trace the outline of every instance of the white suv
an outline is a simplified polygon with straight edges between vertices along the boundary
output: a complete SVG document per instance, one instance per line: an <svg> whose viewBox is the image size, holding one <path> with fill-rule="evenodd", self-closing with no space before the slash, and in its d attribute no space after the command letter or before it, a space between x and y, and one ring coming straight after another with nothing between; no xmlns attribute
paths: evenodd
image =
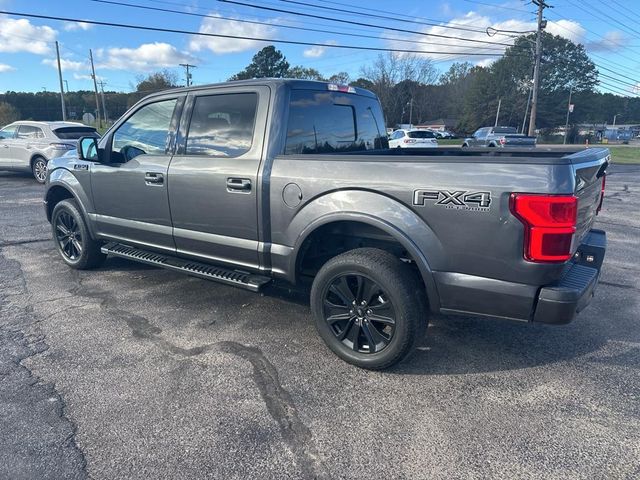
<svg viewBox="0 0 640 480"><path fill-rule="evenodd" d="M46 179L47 163L53 158L59 157L76 148L76 140L83 136L99 136L95 128L73 122L51 122L17 121L0 129L0 170L10 170L31 171L38 183L44 183Z"/></svg>
<svg viewBox="0 0 640 480"><path fill-rule="evenodd" d="M422 129L412 129L410 130L400 129L393 132L389 138L389 148L424 148L437 147L438 145L434 132Z"/></svg>

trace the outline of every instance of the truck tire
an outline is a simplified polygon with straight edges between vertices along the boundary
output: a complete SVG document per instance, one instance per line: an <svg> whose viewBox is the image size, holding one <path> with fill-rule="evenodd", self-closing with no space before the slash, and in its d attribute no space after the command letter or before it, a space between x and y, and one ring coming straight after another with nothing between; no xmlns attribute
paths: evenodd
<svg viewBox="0 0 640 480"><path fill-rule="evenodd" d="M314 280L311 291L311 306L318 332L329 348L342 359L359 367L377 370L387 368L397 363L413 350L416 341L423 337L427 326L426 294L415 272L395 256L385 251L372 248L362 248L349 251L331 259L321 268Z"/></svg>
<svg viewBox="0 0 640 480"><path fill-rule="evenodd" d="M46 180L47 172L47 163L48 163L46 159L40 156L33 157L31 164L32 174L38 183L44 184Z"/></svg>
<svg viewBox="0 0 640 480"><path fill-rule="evenodd" d="M102 264L107 256L100 251L101 243L92 239L85 221L75 199L65 199L56 204L53 210L51 220L53 238L57 249L65 263L72 268L81 270L94 268Z"/></svg>

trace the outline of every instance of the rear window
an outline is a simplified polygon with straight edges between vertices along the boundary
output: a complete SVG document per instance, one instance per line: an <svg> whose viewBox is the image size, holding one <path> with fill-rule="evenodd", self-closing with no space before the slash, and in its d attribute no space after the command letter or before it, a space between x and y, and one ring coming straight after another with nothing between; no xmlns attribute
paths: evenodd
<svg viewBox="0 0 640 480"><path fill-rule="evenodd" d="M495 127L493 130L494 133L499 134L513 134L517 133L517 129L513 127Z"/></svg>
<svg viewBox="0 0 640 480"><path fill-rule="evenodd" d="M384 119L379 104L375 99L353 94L329 91L293 90L291 94L287 136L285 150L285 154L300 154L345 152L388 148Z"/></svg>
<svg viewBox="0 0 640 480"><path fill-rule="evenodd" d="M99 136L95 128L89 127L61 127L53 130L54 134L60 139L69 140L76 140L84 136Z"/></svg>
<svg viewBox="0 0 640 480"><path fill-rule="evenodd" d="M410 138L435 138L435 134L433 132L429 131L410 131L412 132L408 132L409 139Z"/></svg>

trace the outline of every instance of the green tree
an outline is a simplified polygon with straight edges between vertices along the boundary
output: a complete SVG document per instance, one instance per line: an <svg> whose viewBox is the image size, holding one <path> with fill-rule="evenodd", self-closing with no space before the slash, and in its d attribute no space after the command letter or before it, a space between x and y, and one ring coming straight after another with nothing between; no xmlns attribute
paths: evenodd
<svg viewBox="0 0 640 480"><path fill-rule="evenodd" d="M282 78L287 76L290 66L282 52L278 50L273 46L269 45L261 50L253 56L252 61L245 69L229 78L229 80L240 80L256 78Z"/></svg>
<svg viewBox="0 0 640 480"><path fill-rule="evenodd" d="M4 102L0 102L0 127L4 126L20 119L20 112L12 105L8 103Z"/></svg>
<svg viewBox="0 0 640 480"><path fill-rule="evenodd" d="M136 79L137 82L136 87L136 92L145 93L151 93L177 87L177 76L175 73L165 69L164 70L152 73L146 76L138 76Z"/></svg>
<svg viewBox="0 0 640 480"><path fill-rule="evenodd" d="M302 79L323 81L324 77L322 76L318 70L301 66L294 66L287 71L286 77L291 78Z"/></svg>

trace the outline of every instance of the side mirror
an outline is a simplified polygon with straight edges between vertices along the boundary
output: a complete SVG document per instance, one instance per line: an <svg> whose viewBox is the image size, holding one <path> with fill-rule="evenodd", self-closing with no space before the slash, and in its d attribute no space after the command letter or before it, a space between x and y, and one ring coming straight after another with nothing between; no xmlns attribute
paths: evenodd
<svg viewBox="0 0 640 480"><path fill-rule="evenodd" d="M94 137L90 137L81 137L78 141L78 157L82 160L95 161L99 161L98 152L98 139Z"/></svg>

